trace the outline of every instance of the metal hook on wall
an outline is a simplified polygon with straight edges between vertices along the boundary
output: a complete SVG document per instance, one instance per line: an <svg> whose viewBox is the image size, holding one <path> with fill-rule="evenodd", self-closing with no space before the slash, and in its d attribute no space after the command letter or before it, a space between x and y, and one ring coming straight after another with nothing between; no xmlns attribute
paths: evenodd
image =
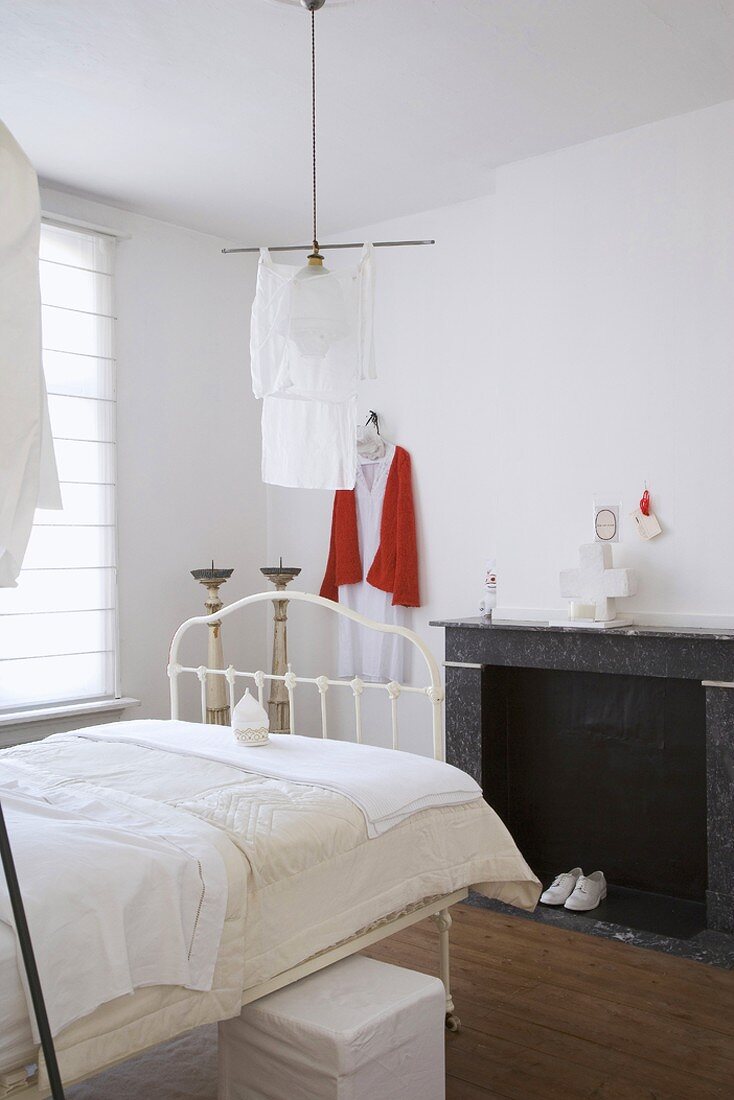
<svg viewBox="0 0 734 1100"><path fill-rule="evenodd" d="M369 410L369 416L364 427L368 427L370 424L374 424L377 434L380 435L380 430L379 417L377 413L373 410Z"/></svg>

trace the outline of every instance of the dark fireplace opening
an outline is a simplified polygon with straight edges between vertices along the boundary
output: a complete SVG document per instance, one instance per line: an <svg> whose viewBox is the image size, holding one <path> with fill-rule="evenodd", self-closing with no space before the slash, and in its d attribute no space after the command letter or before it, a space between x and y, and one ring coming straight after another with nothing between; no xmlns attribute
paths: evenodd
<svg viewBox="0 0 734 1100"><path fill-rule="evenodd" d="M704 689L697 680L495 666L485 667L483 681L483 785L486 796L502 816L531 867L545 881L577 865L587 873L602 869L610 885L608 900L587 915L591 918L662 934L687 937L706 927L705 894L707 883L706 728Z"/></svg>

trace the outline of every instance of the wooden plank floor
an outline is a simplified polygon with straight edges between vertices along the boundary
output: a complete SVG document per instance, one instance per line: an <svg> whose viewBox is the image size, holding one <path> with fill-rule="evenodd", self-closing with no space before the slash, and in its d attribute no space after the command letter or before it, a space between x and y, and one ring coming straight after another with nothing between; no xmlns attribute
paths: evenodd
<svg viewBox="0 0 734 1100"><path fill-rule="evenodd" d="M463 1030L457 1035L447 1035L447 1100L483 1100L502 1097L517 1100L572 1100L591 1097L618 1100L703 1100L734 1097L734 973L627 945L462 905L452 909L452 991ZM427 973L437 972L437 931L431 922L424 922L374 946L365 954Z"/></svg>

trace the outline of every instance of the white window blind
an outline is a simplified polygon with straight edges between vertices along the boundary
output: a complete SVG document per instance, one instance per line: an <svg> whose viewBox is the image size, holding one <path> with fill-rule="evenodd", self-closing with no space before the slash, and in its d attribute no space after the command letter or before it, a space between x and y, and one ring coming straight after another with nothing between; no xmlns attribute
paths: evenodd
<svg viewBox="0 0 734 1100"><path fill-rule="evenodd" d="M114 238L84 230L46 224L42 225L40 259L44 366L52 430L63 502L62 512L38 509L17 589L0 589L0 711L116 695L117 678L115 388L113 285Z"/></svg>

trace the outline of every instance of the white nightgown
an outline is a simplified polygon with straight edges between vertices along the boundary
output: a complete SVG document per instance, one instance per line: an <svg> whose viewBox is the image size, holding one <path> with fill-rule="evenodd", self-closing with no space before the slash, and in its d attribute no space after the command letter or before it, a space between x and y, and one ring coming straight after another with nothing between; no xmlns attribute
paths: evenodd
<svg viewBox="0 0 734 1100"><path fill-rule="evenodd" d="M24 153L5 126L0 121L0 587L15 587L24 557L36 507L59 509L61 502L50 428L41 353L41 317L39 267L40 203L36 173Z"/></svg>
<svg viewBox="0 0 734 1100"><path fill-rule="evenodd" d="M397 635L384 634L368 629L339 616L339 675L351 678L358 675L363 680L386 682L392 680L404 682L404 640ZM381 519L388 476L395 454L395 446L389 443L383 457L374 461L360 460L356 467L355 496L359 545L364 578L368 573L379 547ZM339 603L374 620L393 625L405 625L406 607L392 604L392 595L374 587L364 579L356 584L339 586Z"/></svg>
<svg viewBox="0 0 734 1100"><path fill-rule="evenodd" d="M372 337L373 281L372 245L365 245L357 268L330 270L314 268L302 278L303 266L274 263L267 249L261 249L251 328L251 365L254 396L263 399L262 426L262 478L266 483L302 488L353 489L357 459L356 442L356 394L359 380L375 377Z"/></svg>

